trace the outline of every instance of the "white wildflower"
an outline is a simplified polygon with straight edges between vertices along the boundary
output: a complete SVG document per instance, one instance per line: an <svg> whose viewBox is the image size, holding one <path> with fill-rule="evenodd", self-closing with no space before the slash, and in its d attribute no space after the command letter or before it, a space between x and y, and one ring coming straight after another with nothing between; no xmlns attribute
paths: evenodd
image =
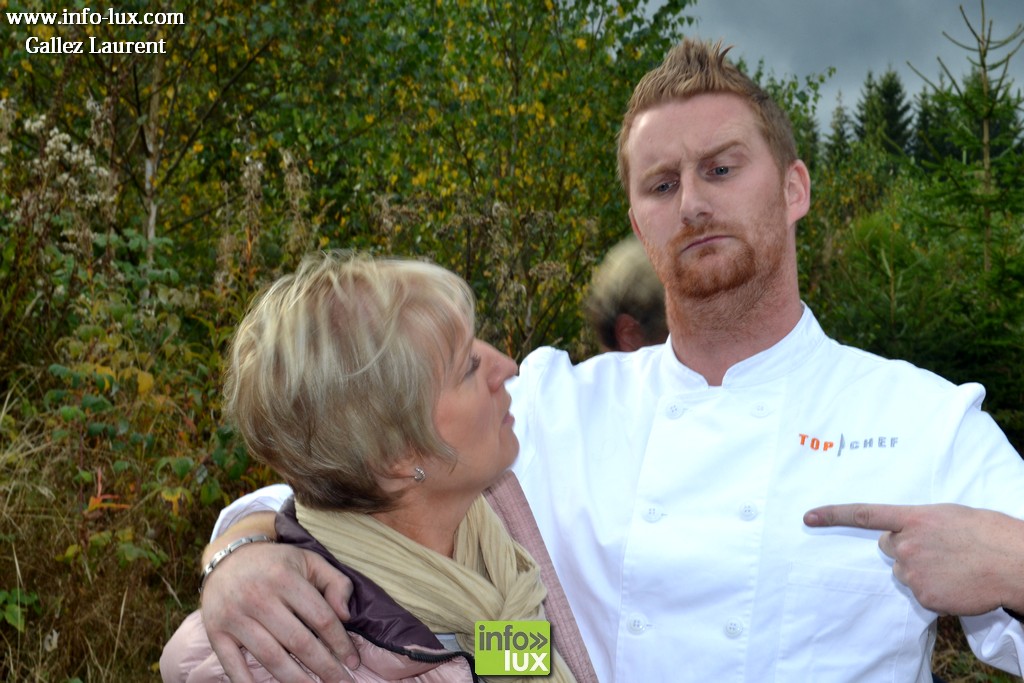
<svg viewBox="0 0 1024 683"><path fill-rule="evenodd" d="M54 629L44 637L43 646L44 651L48 653L53 651L57 648L59 635L58 631Z"/></svg>

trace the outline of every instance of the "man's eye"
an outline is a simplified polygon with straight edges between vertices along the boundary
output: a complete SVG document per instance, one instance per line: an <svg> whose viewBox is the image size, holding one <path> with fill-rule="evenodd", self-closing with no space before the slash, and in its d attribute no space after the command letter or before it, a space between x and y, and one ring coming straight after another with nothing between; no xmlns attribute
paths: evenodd
<svg viewBox="0 0 1024 683"><path fill-rule="evenodd" d="M729 166L717 166L712 169L712 175L719 176L725 176L729 174L731 170Z"/></svg>
<svg viewBox="0 0 1024 683"><path fill-rule="evenodd" d="M676 183L674 182L667 181L658 184L654 188L654 193L665 193L671 191L675 187Z"/></svg>

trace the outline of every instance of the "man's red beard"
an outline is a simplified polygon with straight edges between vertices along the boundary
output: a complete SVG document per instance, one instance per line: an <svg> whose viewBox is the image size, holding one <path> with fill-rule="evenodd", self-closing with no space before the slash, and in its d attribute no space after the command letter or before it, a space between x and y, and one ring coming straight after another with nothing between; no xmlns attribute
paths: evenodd
<svg viewBox="0 0 1024 683"><path fill-rule="evenodd" d="M771 287L771 281L782 266L786 246L781 244L764 243L759 254L750 239L763 239L765 231L776 233L776 239L782 239L783 231L775 229L787 220L785 198L781 190L748 225L755 226L754 231L734 229L730 224L713 221L696 226L687 226L671 239L666 248L656 250L652 262L670 297L694 300L707 300L745 286L752 286L761 293ZM690 253L683 254L683 249L699 240L716 235L727 236L706 244L690 247Z"/></svg>
<svg viewBox="0 0 1024 683"><path fill-rule="evenodd" d="M732 236L722 242L690 247L694 253L683 255L681 250L700 237L691 231L684 231L673 238L665 249L659 251L654 265L670 296L688 299L706 299L737 288L753 280L758 272L755 252L751 244ZM721 231L717 225L708 225L700 233L704 235L723 234L735 234L730 231ZM718 263L709 263L712 259ZM727 256L722 251L729 251Z"/></svg>

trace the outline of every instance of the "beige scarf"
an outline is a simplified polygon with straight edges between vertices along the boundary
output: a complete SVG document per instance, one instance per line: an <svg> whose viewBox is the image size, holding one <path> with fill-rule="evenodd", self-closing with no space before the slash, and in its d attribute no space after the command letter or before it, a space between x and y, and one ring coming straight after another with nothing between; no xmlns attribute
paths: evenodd
<svg viewBox="0 0 1024 683"><path fill-rule="evenodd" d="M448 558L414 541L366 514L317 510L296 503L297 521L340 561L370 578L434 633L454 633L461 648L473 653L474 622L478 620L544 620L543 602L546 594L536 563L524 549L510 537L494 512L482 497L478 497L456 532L454 558ZM575 680L561 656L552 648L552 674L544 679L555 683L568 683ZM533 677L502 677L499 681L536 681Z"/></svg>

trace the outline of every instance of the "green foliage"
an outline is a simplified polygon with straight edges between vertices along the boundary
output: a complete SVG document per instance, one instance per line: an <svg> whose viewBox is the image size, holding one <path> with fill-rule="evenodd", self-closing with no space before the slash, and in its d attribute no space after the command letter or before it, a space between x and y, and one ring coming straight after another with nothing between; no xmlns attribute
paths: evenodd
<svg viewBox="0 0 1024 683"><path fill-rule="evenodd" d="M840 95L830 123L830 130L826 138L823 151L825 163L831 166L840 166L850 155L854 123L842 102Z"/></svg>
<svg viewBox="0 0 1024 683"><path fill-rule="evenodd" d="M39 613L39 599L37 593L27 593L18 588L8 590L0 589L0 610L3 614L4 622L15 629L20 633L24 633L26 613L31 612Z"/></svg>
<svg viewBox="0 0 1024 683"><path fill-rule="evenodd" d="M954 140L954 132L958 127L954 120L958 108L954 98L946 98L951 89L945 82L944 75L940 74L939 84L933 90L925 89L918 94L916 104L916 124L912 151L916 160L924 166L939 164L945 159L954 160L962 153Z"/></svg>
<svg viewBox="0 0 1024 683"><path fill-rule="evenodd" d="M819 168L814 178L812 211L799 225L798 255L800 260L801 291L826 329L835 334L830 322L834 309L844 307L846 298L859 295L849 289L872 289L854 280L846 280L842 287L835 281L836 269L842 269L845 256L858 253L846 250L841 243L857 218L878 210L888 196L894 177L890 170L891 159L874 145L851 142L846 154Z"/></svg>
<svg viewBox="0 0 1024 683"><path fill-rule="evenodd" d="M220 414L222 354L252 295L313 248L338 247L429 258L464 275L478 295L481 335L518 358L540 344L561 344L578 358L594 350L581 328L578 304L592 264L628 230L625 200L615 175L614 140L631 88L689 26L688 0L664 1L653 14L641 0L488 2L371 0L359 3L197 3L169 0L159 11L183 13L185 24L172 26L11 26L0 48L0 428L0 512L11 528L0 561L0 575L20 578L0 593L5 647L0 679L135 680L153 668L161 645L195 603L196 560L217 511L226 500L275 478L255 463ZM822 75L801 80L767 73L762 63L754 74L791 114L800 152L813 169L815 204L801 227L801 283L806 299L833 334L884 354L902 356L960 380L983 379L996 417L1021 433L1022 336L1020 100L1007 99L1008 84L985 90L984 78L921 96L935 149L924 174L880 145L851 140L849 119L823 145L815 120ZM27 36L165 41L165 53L26 58ZM52 11L39 2L0 2L3 11ZM988 111L988 163L979 139L978 111ZM130 0L117 11L151 11L148 4Z"/></svg>
<svg viewBox="0 0 1024 683"><path fill-rule="evenodd" d="M36 595L32 616L7 644L0 679L134 680L155 663L161 645L195 602L195 562L215 513L230 498L272 480L220 417L221 354L253 294L313 248L348 247L434 259L464 275L479 295L482 334L518 357L539 344L559 342L581 355L589 351L580 333L579 297L593 261L629 228L610 150L631 85L678 40L688 1L674 0L648 16L643 2L498 2L220 3L214 6L171 0L159 11L183 13L186 23L172 26L12 26L0 48L0 391L0 498L19 540L0 561L0 575L23 577L25 587L5 604L26 612L19 596ZM23 48L29 35L41 38L164 41L164 53L28 58ZM52 11L36 2L0 2L5 11ZM128 1L116 11L152 11L146 3Z"/></svg>
<svg viewBox="0 0 1024 683"><path fill-rule="evenodd" d="M764 62L760 62L752 76L785 110L792 124L798 155L812 171L816 170L821 147L820 134L816 117L817 107L821 97L820 90L822 84L835 73L832 67L826 73L807 76L801 81L795 77L780 78L773 74L766 74Z"/></svg>
<svg viewBox="0 0 1024 683"><path fill-rule="evenodd" d="M1009 82L992 71L1004 72L1006 60L993 58L992 46L1012 46L1013 32L1010 42L993 39L991 24L982 31L971 30L978 40L973 72L960 84L942 79L919 97L918 121L930 127L917 133L918 145L927 143L928 154L912 159L904 157L890 144L898 139L889 123L880 143L877 137L852 142L843 156L828 154L832 162L816 176L813 214L804 222L801 255L803 290L827 329L842 340L889 357L904 358L957 382L980 381L987 389L986 405L1018 448L1024 447L1024 315L1020 265L1024 240L1020 213L1024 198L1020 95L1014 95ZM880 97L880 86L869 77L866 89Z"/></svg>
<svg viewBox="0 0 1024 683"><path fill-rule="evenodd" d="M858 140L875 144L895 155L903 155L909 151L912 135L912 122L911 105L908 99L901 80L894 70L888 69L877 81L869 71L857 107L857 111L854 129Z"/></svg>
<svg viewBox="0 0 1024 683"><path fill-rule="evenodd" d="M357 111L363 112L349 125L360 133L345 140L353 149L342 157L347 163L316 171L337 176L323 205L330 205L322 234L332 245L367 247L385 252L428 256L466 277L480 296L485 335L517 357L542 343L569 342L579 336L580 319L574 312L592 261L626 229L626 208L615 180L614 157L607 152L632 83L674 43L680 23L675 14L686 3L669 3L649 24L638 16L639 3L526 3L445 3L443 18L436 7L369 3L366 21L389 28L375 35L385 40L393 78ZM320 122L338 117L323 111L309 114Z"/></svg>

